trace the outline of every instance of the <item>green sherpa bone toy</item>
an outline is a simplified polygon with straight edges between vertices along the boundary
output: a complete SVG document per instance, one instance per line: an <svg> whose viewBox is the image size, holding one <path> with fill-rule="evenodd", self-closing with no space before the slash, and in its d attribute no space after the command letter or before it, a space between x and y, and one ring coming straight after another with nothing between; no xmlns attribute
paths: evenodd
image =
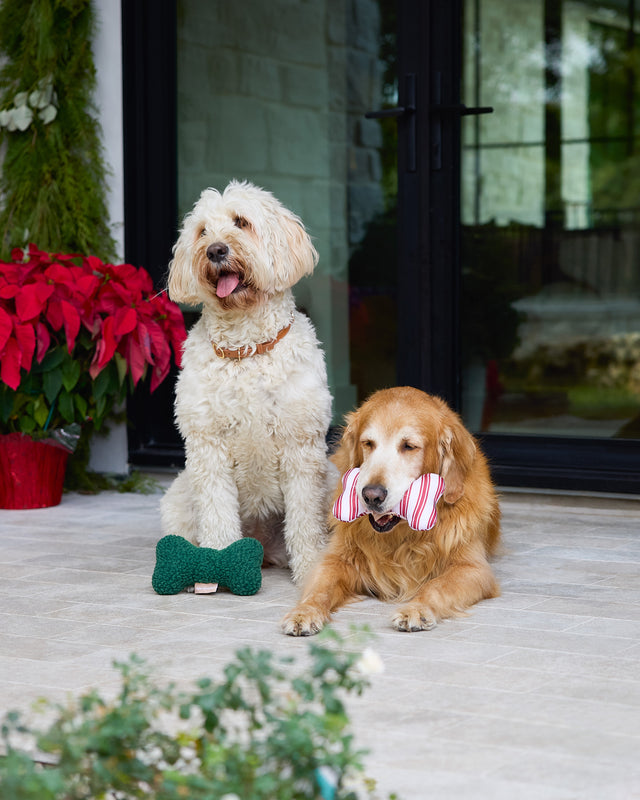
<svg viewBox="0 0 640 800"><path fill-rule="evenodd" d="M248 537L236 541L222 550L196 546L182 537L175 535L167 535L158 541L156 548L156 564L152 578L152 585L156 593L163 595L176 594L197 583L217 583L227 588L236 595L253 595L261 588L261 567L263 560L263 546L258 540Z"/></svg>

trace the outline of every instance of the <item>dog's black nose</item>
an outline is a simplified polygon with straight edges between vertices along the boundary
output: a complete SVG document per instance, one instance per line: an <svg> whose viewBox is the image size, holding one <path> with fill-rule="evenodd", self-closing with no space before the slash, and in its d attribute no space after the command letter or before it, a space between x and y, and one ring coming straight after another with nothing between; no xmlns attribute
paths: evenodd
<svg viewBox="0 0 640 800"><path fill-rule="evenodd" d="M375 485L368 485L363 488L362 495L367 505L373 509L379 509L387 496L387 491L380 483Z"/></svg>
<svg viewBox="0 0 640 800"><path fill-rule="evenodd" d="M221 242L217 242L210 245L206 250L206 254L209 260L215 263L219 263L225 259L229 252L229 247L225 244Z"/></svg>

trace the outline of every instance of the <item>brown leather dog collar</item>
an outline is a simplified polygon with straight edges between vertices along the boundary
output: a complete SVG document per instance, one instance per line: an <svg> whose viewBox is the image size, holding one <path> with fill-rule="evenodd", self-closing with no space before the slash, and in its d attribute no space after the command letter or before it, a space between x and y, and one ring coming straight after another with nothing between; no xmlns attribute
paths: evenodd
<svg viewBox="0 0 640 800"><path fill-rule="evenodd" d="M214 343L212 343L215 354L221 358L225 358L240 359L255 355L263 354L272 350L278 342L284 338L291 328L292 323L289 323L286 327L282 328L278 333L275 338L266 342L260 343L254 346L247 345L241 348L236 349L224 348Z"/></svg>

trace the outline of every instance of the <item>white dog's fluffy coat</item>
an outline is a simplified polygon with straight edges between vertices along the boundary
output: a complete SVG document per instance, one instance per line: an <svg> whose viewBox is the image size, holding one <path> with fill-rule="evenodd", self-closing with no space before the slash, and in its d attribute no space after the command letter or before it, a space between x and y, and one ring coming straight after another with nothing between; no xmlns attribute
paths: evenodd
<svg viewBox="0 0 640 800"><path fill-rule="evenodd" d="M190 332L185 345L182 370L177 383L175 410L178 427L185 440L186 466L161 501L163 533L181 535L202 546L222 549L245 534L259 538L265 546L265 562L283 565L284 553L273 545L284 536L286 556L296 583L302 579L324 543L332 483L325 439L331 416L331 397L328 389L324 359L309 318L296 310L291 288L302 276L312 273L318 256L299 218L282 206L271 194L246 182L231 182L223 193L207 188L186 218L174 250L168 281L169 295L176 302L202 305L202 315ZM223 348L231 350L246 348L253 354L240 359L216 354ZM255 348L276 338L291 323L291 329L267 352L254 352Z"/></svg>

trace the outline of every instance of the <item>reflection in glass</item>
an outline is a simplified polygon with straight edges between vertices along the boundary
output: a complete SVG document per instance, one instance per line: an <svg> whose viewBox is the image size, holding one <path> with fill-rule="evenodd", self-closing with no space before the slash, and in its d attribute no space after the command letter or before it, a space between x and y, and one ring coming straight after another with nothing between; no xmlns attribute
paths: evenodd
<svg viewBox="0 0 640 800"><path fill-rule="evenodd" d="M468 0L465 4L464 41L464 101L469 105L493 105L495 114L463 120L462 187L463 256L463 411L466 421L477 431L555 435L640 437L640 69L639 24L634 3L545 0Z"/></svg>

